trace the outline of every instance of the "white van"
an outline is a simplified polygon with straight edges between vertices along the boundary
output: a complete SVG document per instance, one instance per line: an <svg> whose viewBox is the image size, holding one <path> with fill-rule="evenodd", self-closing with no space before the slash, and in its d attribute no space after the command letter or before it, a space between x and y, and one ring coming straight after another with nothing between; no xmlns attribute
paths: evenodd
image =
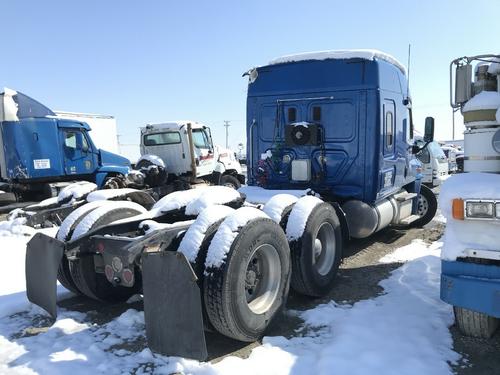
<svg viewBox="0 0 500 375"><path fill-rule="evenodd" d="M440 146L436 141L432 141L429 145L416 155L423 165L423 175L422 182L432 188L441 184L441 179L448 175L449 171L449 165L446 156ZM421 148L425 143L420 140L416 142Z"/></svg>

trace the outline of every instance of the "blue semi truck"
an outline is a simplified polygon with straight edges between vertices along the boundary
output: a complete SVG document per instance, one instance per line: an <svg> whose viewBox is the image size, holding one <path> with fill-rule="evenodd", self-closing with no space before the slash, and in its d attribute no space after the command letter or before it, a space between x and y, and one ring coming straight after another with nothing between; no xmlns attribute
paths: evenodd
<svg viewBox="0 0 500 375"><path fill-rule="evenodd" d="M7 202L14 200L39 200L53 196L64 186L73 181L91 181L101 188L108 177L119 175L127 175L130 167L130 161L124 157L96 148L89 134L90 126L83 122L57 118L54 112L35 100L17 91L6 89L0 95L0 189L8 194L0 194L0 200Z"/></svg>
<svg viewBox="0 0 500 375"><path fill-rule="evenodd" d="M147 341L151 349L162 354L204 359L207 355L204 328L241 341L254 341L263 335L270 322L285 307L290 287L300 294L316 297L326 295L334 285L345 242L351 237L362 238L391 225L404 228L426 225L436 213L436 199L431 190L420 184L421 165L414 156L422 149L411 142L413 127L405 70L395 59L381 52L362 50L288 56L247 72L249 79L247 109L247 156L250 188L239 192L223 187L179 191L165 196L146 212L143 207L128 202L123 208L116 204L100 207L89 204L80 207L63 222L56 239L38 233L28 244L26 270L28 298L56 317L56 279L73 292L103 301L126 300L139 291L143 293ZM434 125L432 118L427 118L424 140L432 142Z"/></svg>

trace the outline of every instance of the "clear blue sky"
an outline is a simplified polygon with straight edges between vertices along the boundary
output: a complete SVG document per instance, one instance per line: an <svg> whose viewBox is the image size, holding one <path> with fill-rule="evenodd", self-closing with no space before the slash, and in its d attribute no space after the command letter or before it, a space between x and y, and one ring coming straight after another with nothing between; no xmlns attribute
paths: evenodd
<svg viewBox="0 0 500 375"><path fill-rule="evenodd" d="M224 143L223 120L231 120L230 145L235 146L244 139L246 80L240 75L252 66L263 65L276 56L299 52L330 49L373 48L382 50L394 56L406 65L408 43L412 43L411 86L417 128L422 127L425 115L433 115L437 122L437 138L451 138L451 111L448 104L449 64L452 59L464 55L500 52L500 4L499 0L475 1L296 1L244 1L110 1L14 1L0 0L0 10L2 29L2 47L0 55L0 85L22 91L54 109L109 114L117 117L119 132L124 143L138 143L138 127L146 123L180 119L191 119L204 122L212 126L216 141Z"/></svg>

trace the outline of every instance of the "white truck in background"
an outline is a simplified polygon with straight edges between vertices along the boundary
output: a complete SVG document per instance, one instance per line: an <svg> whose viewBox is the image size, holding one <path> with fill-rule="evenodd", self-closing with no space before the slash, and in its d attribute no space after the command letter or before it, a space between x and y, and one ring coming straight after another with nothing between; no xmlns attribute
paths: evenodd
<svg viewBox="0 0 500 375"><path fill-rule="evenodd" d="M447 157L441 148L438 142L434 141L428 144L428 146L421 151L416 156L422 163L422 175L423 173L422 183L423 183L432 188L440 185L442 178L448 175L449 171L449 166ZM422 140L417 140L417 145L422 146L426 143Z"/></svg>
<svg viewBox="0 0 500 375"><path fill-rule="evenodd" d="M118 141L116 120L113 116L96 114L61 111L54 111L57 117L64 119L67 119L75 121L79 121L87 123L91 128L92 132L91 133L94 144L99 148L114 153L119 154L119 150Z"/></svg>
<svg viewBox="0 0 500 375"><path fill-rule="evenodd" d="M233 151L214 145L211 136L210 128L200 123L193 121L174 121L156 124L149 124L141 128L140 150L141 156L136 166L143 169L145 161L167 169L169 175L174 175L179 177L188 176L195 179L205 180L214 184L238 188L245 183L245 177L242 173L242 168Z"/></svg>

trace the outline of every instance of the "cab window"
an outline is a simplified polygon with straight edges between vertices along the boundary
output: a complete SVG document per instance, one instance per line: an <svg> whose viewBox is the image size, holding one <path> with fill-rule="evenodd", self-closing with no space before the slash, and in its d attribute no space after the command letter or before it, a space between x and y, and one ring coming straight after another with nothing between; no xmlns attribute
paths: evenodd
<svg viewBox="0 0 500 375"><path fill-rule="evenodd" d="M75 150L77 147L76 137L76 133L74 132L67 132L69 131L65 132L65 147L70 150Z"/></svg>
<svg viewBox="0 0 500 375"><path fill-rule="evenodd" d="M211 145L209 141L208 135L206 133L203 129L193 129L192 133L193 143L195 147L200 148L207 149L211 149Z"/></svg>
<svg viewBox="0 0 500 375"><path fill-rule="evenodd" d="M179 132L165 132L161 133L157 133L144 135L143 141L145 146L162 145L176 144L181 143L181 137Z"/></svg>

